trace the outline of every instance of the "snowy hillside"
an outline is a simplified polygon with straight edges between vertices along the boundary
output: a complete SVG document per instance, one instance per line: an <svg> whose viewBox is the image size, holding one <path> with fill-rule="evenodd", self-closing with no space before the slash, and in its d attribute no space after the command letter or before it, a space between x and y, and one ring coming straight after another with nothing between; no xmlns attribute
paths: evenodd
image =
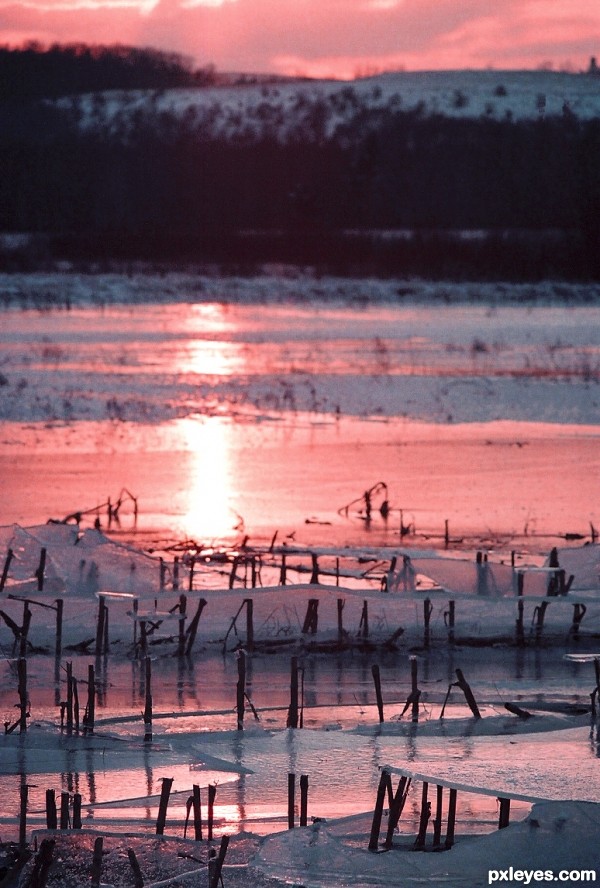
<svg viewBox="0 0 600 888"><path fill-rule="evenodd" d="M309 115L314 126L315 110L320 116L325 130L330 134L340 124L352 118L360 109L409 111L419 109L425 114L439 114L456 117L507 119L519 120L572 113L582 120L600 116L600 76L539 71L469 71L396 72L353 81L292 81L279 83L169 90L148 92L134 91L89 95L80 100L63 99L61 104L77 103L84 122L119 121L122 125L124 116L147 112L172 113L193 124L202 124L207 137L270 132L290 133Z"/></svg>
<svg viewBox="0 0 600 888"><path fill-rule="evenodd" d="M154 89L107 90L73 94L26 107L18 127L12 119L0 138L7 171L3 201L3 230L12 233L40 231L56 239L44 249L54 257L67 260L104 257L173 262L246 263L282 262L338 274L411 274L442 279L470 276L489 280L598 279L597 213L600 191L596 170L600 147L600 75L486 70L449 72L391 73L354 81L287 81ZM373 242L369 234L376 231L441 232L473 231L512 232L511 241L462 242L459 249L436 236L435 241ZM517 232L551 232L552 242L539 237L515 240ZM345 232L361 232L362 244L347 239ZM303 238L283 236L301 230Z"/></svg>

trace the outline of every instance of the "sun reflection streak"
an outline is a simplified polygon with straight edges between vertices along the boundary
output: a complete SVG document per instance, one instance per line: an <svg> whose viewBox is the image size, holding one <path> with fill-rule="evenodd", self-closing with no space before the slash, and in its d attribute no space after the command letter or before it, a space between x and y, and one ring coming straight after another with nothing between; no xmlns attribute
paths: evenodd
<svg viewBox="0 0 600 888"><path fill-rule="evenodd" d="M241 519L232 506L238 497L235 482L236 474L233 464L234 449L229 421L218 417L202 417L183 420L179 423L181 447L190 456L186 493L187 501L184 518L186 533L198 540L218 540L229 537L239 528ZM186 326L194 335L178 356L179 372L190 373L203 377L231 376L243 372L244 362L239 343L234 341L237 329L235 319L231 320L226 306L213 303L191 307Z"/></svg>
<svg viewBox="0 0 600 888"><path fill-rule="evenodd" d="M238 343L193 339L185 348L179 362L181 371L194 373L201 376L231 376L242 371L243 367L243 359L241 347Z"/></svg>
<svg viewBox="0 0 600 888"><path fill-rule="evenodd" d="M231 504L236 499L234 467L232 463L232 449L228 422L218 417L185 420L180 424L183 448L190 454L187 490L187 506L184 518L185 526L195 539L219 539L230 535L240 520Z"/></svg>

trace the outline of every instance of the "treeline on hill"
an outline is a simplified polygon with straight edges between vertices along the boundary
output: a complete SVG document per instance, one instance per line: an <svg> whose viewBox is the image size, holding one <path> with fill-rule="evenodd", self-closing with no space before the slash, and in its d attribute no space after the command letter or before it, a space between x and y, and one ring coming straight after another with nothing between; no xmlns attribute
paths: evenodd
<svg viewBox="0 0 600 888"><path fill-rule="evenodd" d="M533 279L551 276L575 279L600 279L600 120L579 120L571 114L526 121L493 118L463 119L424 115L423 110L374 109L360 103L331 133L320 101L306 100L300 125L283 135L274 124L218 135L193 114L177 116L151 103L137 113L113 118L109 127L104 111L83 126L81 106L41 102L0 104L0 231L36 233L44 237L49 256L81 261L142 260L158 262L220 262L239 266L268 261L311 263L330 271ZM13 252L0 257L5 268L31 261ZM454 232L485 229L489 236L469 238Z"/></svg>
<svg viewBox="0 0 600 888"><path fill-rule="evenodd" d="M118 45L107 46L76 43L46 47L35 41L18 48L0 47L0 100L19 98L44 97L48 98L114 89L156 89L211 84L214 80L214 69L210 66L194 70L190 58L174 53L169 53L151 48L140 48Z"/></svg>

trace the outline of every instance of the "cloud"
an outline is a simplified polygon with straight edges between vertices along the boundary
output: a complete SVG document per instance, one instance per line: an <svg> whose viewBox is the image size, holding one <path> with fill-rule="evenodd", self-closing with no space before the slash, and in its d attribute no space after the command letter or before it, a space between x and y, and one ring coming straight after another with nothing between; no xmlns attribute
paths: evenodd
<svg viewBox="0 0 600 888"><path fill-rule="evenodd" d="M600 37L600 7L594 9L592 15L581 14L581 6L575 11L571 5L555 1L542 6L538 2L516 4L511 11L510 16L493 14L473 20L467 20L454 29L440 36L437 42L437 48L447 67L457 67L467 48L473 67L492 64L496 67L529 68L544 64L549 58L557 66L567 65L569 61L579 60L580 68L585 66L589 58L596 50Z"/></svg>
<svg viewBox="0 0 600 888"><path fill-rule="evenodd" d="M333 73L350 76L358 69L481 67L535 67L550 58L559 66L568 57L583 68L600 43L600 4L593 0L513 0L311 0L21 0L0 0L0 41L15 43L27 36L47 42L72 40L154 46L191 56L198 65L213 63L221 70L273 71L320 74Z"/></svg>
<svg viewBox="0 0 600 888"><path fill-rule="evenodd" d="M147 12L157 5L158 0L21 0L17 2L13 0L0 0L0 9L5 8L18 10L36 10L41 13L56 14L71 11L84 11L100 13L109 12L115 9L129 9L139 12Z"/></svg>

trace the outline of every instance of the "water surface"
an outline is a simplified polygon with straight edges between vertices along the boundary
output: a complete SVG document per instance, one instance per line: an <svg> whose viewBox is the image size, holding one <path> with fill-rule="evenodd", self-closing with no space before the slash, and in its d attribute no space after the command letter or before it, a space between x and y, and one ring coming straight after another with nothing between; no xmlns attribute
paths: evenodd
<svg viewBox="0 0 600 888"><path fill-rule="evenodd" d="M600 523L600 350L596 306L349 302L341 284L336 301L316 299L313 280L308 303L300 280L293 300L277 302L278 280L263 281L264 301L245 304L223 297L228 282L218 281L220 300L203 291L201 304L176 297L161 304L76 305L69 310L3 310L0 337L0 523L32 525L80 511L107 529L107 503L126 489L139 501L137 523L128 500L111 532L149 547L184 540L264 543L272 539L309 544L398 546L401 527L411 527L406 545L441 546L448 521L452 546L506 553L515 548L544 554L568 532L588 536ZM155 748L115 758L113 752L65 752L55 768L40 764L23 741L21 763L0 778L4 836L15 829L20 781L32 779L32 817L43 819L43 793L47 787L83 794L89 821L152 824L161 777L175 777L177 821L192 783L218 782L220 828L269 830L285 823L287 771L310 774L310 815L331 817L372 807L380 766L411 761L421 769L475 781L490 773L502 781L529 769L542 795L598 798L597 743L591 726L527 737L473 738L468 730L449 738L353 730L377 726L369 658L307 659L305 730L286 730L289 660L265 657L252 660L251 692L262 722L234 731L236 660L203 651L191 664L160 658L161 681L155 689ZM435 650L423 658L424 720L434 721L456 666L465 667L490 717L510 698L571 702L590 698L590 667L565 663L561 652L504 650L473 659L464 651ZM138 741L143 696L139 662L109 662L101 680L99 711L105 730ZM64 685L54 680L54 663L31 657L32 714L54 737ZM398 719L408 692L408 650L382 660L388 723ZM15 686L7 627L0 626L4 676L0 698L6 721L14 718ZM366 521L364 492L384 481L391 511L386 522L376 506ZM254 774L194 768L204 753ZM476 810L474 820L493 820L494 812ZM87 658L80 658L76 670L85 675ZM129 808L116 808L115 800L130 800ZM125 295L129 284L112 282Z"/></svg>

